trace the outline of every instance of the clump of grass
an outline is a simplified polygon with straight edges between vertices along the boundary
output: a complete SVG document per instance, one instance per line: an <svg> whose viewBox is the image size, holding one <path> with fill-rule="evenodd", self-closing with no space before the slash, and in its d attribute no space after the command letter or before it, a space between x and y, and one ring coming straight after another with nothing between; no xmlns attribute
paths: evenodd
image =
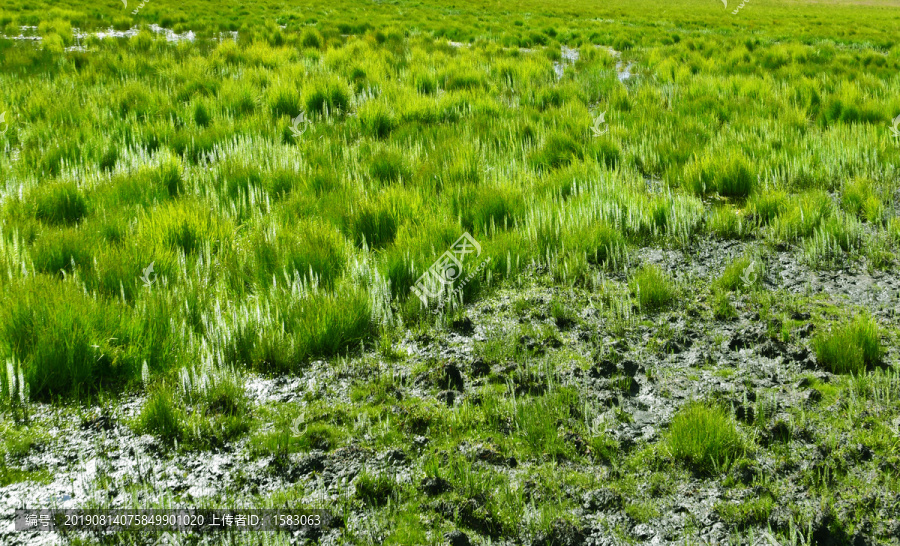
<svg viewBox="0 0 900 546"><path fill-rule="evenodd" d="M184 191L183 168L180 158L171 154L164 154L161 159L158 166L152 171L151 176L152 183L158 187L165 190L170 197L175 197Z"/></svg>
<svg viewBox="0 0 900 546"><path fill-rule="evenodd" d="M650 311L660 310L671 304L676 295L676 289L671 278L655 266L647 266L636 272L629 283L629 287L638 300L642 309Z"/></svg>
<svg viewBox="0 0 900 546"><path fill-rule="evenodd" d="M531 455L545 456L554 459L574 456L573 449L559 433L558 419L563 420L570 417L570 408L574 406L578 396L574 391L567 389L561 389L541 396L524 399L515 403L513 409L512 420L522 441L520 447ZM521 375L523 381L529 381L535 376Z"/></svg>
<svg viewBox="0 0 900 546"><path fill-rule="evenodd" d="M141 263L141 255L133 248L126 246L106 246L96 252L94 267L90 272L90 276L85 279L89 289L95 289L101 294L113 297L123 297L125 301L133 302L141 284L140 280L141 270L147 267L148 263ZM164 265L157 263L155 274L159 275L163 273Z"/></svg>
<svg viewBox="0 0 900 546"><path fill-rule="evenodd" d="M273 284L273 276L280 279L291 278L296 274L309 281L314 280L320 285L329 289L345 269L347 258L347 242L337 229L325 222L303 221L289 229L279 229L273 224L251 235L253 260L248 263L248 275L254 275L260 287Z"/></svg>
<svg viewBox="0 0 900 546"><path fill-rule="evenodd" d="M377 153L372 157L369 167L369 173L372 178L382 183L390 183L398 181L404 176L405 170L403 156L398 152L391 150L385 150Z"/></svg>
<svg viewBox="0 0 900 546"><path fill-rule="evenodd" d="M498 229L504 229L513 226L523 207L522 197L519 189L506 185L500 186L477 186L467 187L456 196L453 205L454 213L459 216L464 228L473 233L489 233L492 226Z"/></svg>
<svg viewBox="0 0 900 546"><path fill-rule="evenodd" d="M564 329L574 324L578 321L578 316L563 300L558 297L554 297L551 301L550 306L550 313L555 322L560 329Z"/></svg>
<svg viewBox="0 0 900 546"><path fill-rule="evenodd" d="M768 225L788 207L789 198L786 192L778 190L772 191L763 191L753 194L748 201L748 205L749 217L755 221L758 225Z"/></svg>
<svg viewBox="0 0 900 546"><path fill-rule="evenodd" d="M45 470L33 471L28 471L15 468L8 466L4 459L0 464L0 487L4 487L12 484L24 482L34 482L44 484L48 484L52 481L50 472Z"/></svg>
<svg viewBox="0 0 900 546"><path fill-rule="evenodd" d="M861 374L881 361L883 353L878 326L874 319L864 315L859 315L853 319L835 326L829 331L818 334L813 341L813 345L818 361L834 374Z"/></svg>
<svg viewBox="0 0 900 546"><path fill-rule="evenodd" d="M469 69L457 66L458 67L451 67L443 71L438 77L442 83L442 88L448 91L461 90L476 90L485 86L485 81L483 75Z"/></svg>
<svg viewBox="0 0 900 546"><path fill-rule="evenodd" d="M359 108L358 112L361 128L364 134L375 138L382 139L386 138L397 125L397 121L395 116L390 107L380 101L368 101Z"/></svg>
<svg viewBox="0 0 900 546"><path fill-rule="evenodd" d="M721 206L713 208L707 217L706 222L706 228L710 234L720 239L740 239L746 236L749 231L748 226L744 218L730 207Z"/></svg>
<svg viewBox="0 0 900 546"><path fill-rule="evenodd" d="M149 217L143 219L137 228L142 244L147 244L149 248L163 251L167 250L183 252L188 255L197 253L208 244L212 250L218 249L234 235L228 223L208 211L203 210L199 204L176 201L156 208Z"/></svg>
<svg viewBox="0 0 900 546"><path fill-rule="evenodd" d="M6 288L0 296L0 337L4 342L0 347L0 358L15 356L22 364L23 372L35 399L46 400L55 396L87 394L107 388L119 388L140 378L141 361L146 360L156 367L176 352L169 330L168 317L161 317L155 309L150 309L146 318L137 321L124 305L89 296L70 283L62 283L46 276L38 276Z"/></svg>
<svg viewBox="0 0 900 546"><path fill-rule="evenodd" d="M565 247L569 250L584 253L588 263L601 266L618 264L624 259L626 246L624 237L620 231L613 227L602 223L592 223L584 228L568 231L563 235Z"/></svg>
<svg viewBox="0 0 900 546"><path fill-rule="evenodd" d="M27 422L28 416L28 405L30 401L30 386L26 380L21 367L14 357L11 359L6 359L5 366L0 366L0 407L4 407L9 410L14 420L18 420L20 412L22 422ZM3 451L0 451L0 460L2 460Z"/></svg>
<svg viewBox="0 0 900 546"><path fill-rule="evenodd" d="M286 116L294 117L302 111L300 94L294 86L285 84L271 87L268 93L268 104L272 113L275 117Z"/></svg>
<svg viewBox="0 0 900 546"><path fill-rule="evenodd" d="M333 449L337 446L341 436L338 428L326 423L313 423L308 425L298 439L297 444L298 448L303 451L309 451L313 449L328 451Z"/></svg>
<svg viewBox="0 0 900 546"><path fill-rule="evenodd" d="M101 171L110 172L114 170L117 161L118 161L120 153L118 147L114 144L109 144L100 154L98 158L98 166Z"/></svg>
<svg viewBox="0 0 900 546"><path fill-rule="evenodd" d="M39 187L30 195L33 205L34 217L41 221L53 225L71 225L80 221L87 213L87 201L82 193L73 182L62 182Z"/></svg>
<svg viewBox="0 0 900 546"><path fill-rule="evenodd" d="M772 511L775 506L775 502L770 494L763 494L762 496L741 501L721 501L715 505L715 510L724 521L731 525L734 525L740 528L745 528L752 525L758 525L765 524L768 520Z"/></svg>
<svg viewBox="0 0 900 546"><path fill-rule="evenodd" d="M316 29L306 29L301 36L300 43L304 47L309 48L320 49L323 44L323 37Z"/></svg>
<svg viewBox="0 0 900 546"><path fill-rule="evenodd" d="M803 249L806 260L815 267L822 267L841 262L845 253L858 249L861 245L862 237L862 232L860 224L856 217L840 212L835 215L823 220L812 235L803 241Z"/></svg>
<svg viewBox="0 0 900 546"><path fill-rule="evenodd" d="M212 122L212 118L208 108L204 102L199 101L194 104L192 115L195 124L200 127L206 127Z"/></svg>
<svg viewBox="0 0 900 546"><path fill-rule="evenodd" d="M672 457L686 464L699 473L705 474L724 469L744 453L746 449L744 440L729 412L718 406L708 406L698 402L692 402L683 407L673 418L666 440L666 446Z"/></svg>
<svg viewBox="0 0 900 546"><path fill-rule="evenodd" d="M864 219L872 223L880 223L884 214L884 206L876 191L875 183L871 179L865 178L854 178L844 184L841 194L841 204L845 211L860 218Z"/></svg>
<svg viewBox="0 0 900 546"><path fill-rule="evenodd" d="M417 72L413 78L415 88L418 93L425 95L431 95L435 94L438 88L437 81L434 75L428 72Z"/></svg>
<svg viewBox="0 0 900 546"><path fill-rule="evenodd" d="M705 156L688 163L684 169L683 180L683 186L693 193L700 195L711 193L716 193L723 197L740 198L747 198L754 190L757 182L755 170L744 155L737 153L730 153L720 156Z"/></svg>
<svg viewBox="0 0 900 546"><path fill-rule="evenodd" d="M57 274L63 271L69 273L87 267L91 265L92 254L91 250L95 242L77 229L50 230L36 241L32 251L32 259L36 270L47 273Z"/></svg>
<svg viewBox="0 0 900 546"><path fill-rule="evenodd" d="M72 44L74 39L72 26L70 22L62 19L55 19L51 21L41 21L38 27L38 32L41 36L48 37L54 35L58 36L61 40L63 44L67 46Z"/></svg>
<svg viewBox="0 0 900 546"><path fill-rule="evenodd" d="M736 318L738 315L736 310L731 301L730 292L715 286L712 296L712 308L714 317L719 320L730 320Z"/></svg>
<svg viewBox="0 0 900 546"><path fill-rule="evenodd" d="M370 506L382 506L387 504L388 500L396 495L398 487L396 482L389 476L382 474L374 474L364 469L357 478L355 483L356 495L361 501Z"/></svg>
<svg viewBox="0 0 900 546"><path fill-rule="evenodd" d="M335 114L348 111L350 103L350 98L349 91L344 83L336 80L329 80L325 81L315 81L304 90L302 101L306 107L306 111L311 114Z"/></svg>
<svg viewBox="0 0 900 546"><path fill-rule="evenodd" d="M887 233L889 238L893 240L895 244L900 245L900 217L895 217L890 220L887 227Z"/></svg>
<svg viewBox="0 0 900 546"><path fill-rule="evenodd" d="M871 236L865 240L863 251L866 257L870 269L886 269L895 261L896 257L893 251L888 233L879 232Z"/></svg>
<svg viewBox="0 0 900 546"><path fill-rule="evenodd" d="M728 264L721 275L716 282L716 286L727 291L733 291L737 290L748 291L761 285L765 276L765 264L760 257L753 256L743 256L734 260Z"/></svg>
<svg viewBox="0 0 900 546"><path fill-rule="evenodd" d="M641 503L627 503L624 507L624 512L632 519L637 522L644 523L651 521L651 520L660 516L659 510L653 502L645 502Z"/></svg>
<svg viewBox="0 0 900 546"><path fill-rule="evenodd" d="M180 387L184 397L192 403L199 403L203 405L206 413L211 414L231 416L240 415L247 410L249 405L246 393L244 389L243 377L234 367L226 366L215 366L208 360L195 368L183 367L179 374Z"/></svg>
<svg viewBox="0 0 900 546"><path fill-rule="evenodd" d="M234 309L235 332L225 347L224 361L230 364L242 364L259 370L284 372L295 371L313 357L328 357L359 346L360 342L370 336L373 328L370 301L367 293L346 285L333 295L318 291L306 295L298 300L292 293L272 295L266 308L248 307Z"/></svg>
<svg viewBox="0 0 900 546"><path fill-rule="evenodd" d="M6 430L0 429L4 433L0 437L3 440L0 443L0 459L5 461L9 459L20 459L26 456L42 438L36 427L28 427L16 428L4 426ZM3 425L7 425L4 421Z"/></svg>
<svg viewBox="0 0 900 546"><path fill-rule="evenodd" d="M779 242L790 243L813 234L822 221L832 213L832 203L828 194L822 191L813 190L801 194L790 201L771 223L771 236Z"/></svg>
<svg viewBox="0 0 900 546"><path fill-rule="evenodd" d="M352 241L359 246L365 245L372 249L384 247L392 242L397 234L399 223L393 206L384 200L380 200L375 202L369 201L362 203L357 211L346 221L348 234Z"/></svg>
<svg viewBox="0 0 900 546"><path fill-rule="evenodd" d="M232 160L221 163L216 170L216 186L224 189L223 193L232 199L236 199L256 187L262 186L263 182L263 175L256 165L251 165L241 162Z"/></svg>
<svg viewBox="0 0 900 546"><path fill-rule="evenodd" d="M160 385L149 395L142 408L137 421L137 429L142 433L152 434L168 442L172 442L183 437L186 418L182 410L178 407L177 402L170 388Z"/></svg>
<svg viewBox="0 0 900 546"><path fill-rule="evenodd" d="M567 134L557 132L551 134L547 139L542 148L533 154L531 159L534 166L539 169L555 169L567 165L573 161L584 157L584 148L574 138Z"/></svg>

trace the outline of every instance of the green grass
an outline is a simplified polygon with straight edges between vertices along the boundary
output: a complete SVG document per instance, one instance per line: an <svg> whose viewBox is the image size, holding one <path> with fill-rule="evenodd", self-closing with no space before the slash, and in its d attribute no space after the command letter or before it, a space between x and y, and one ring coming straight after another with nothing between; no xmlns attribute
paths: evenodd
<svg viewBox="0 0 900 546"><path fill-rule="evenodd" d="M655 311L663 309L672 304L676 297L677 291L673 280L656 266L646 266L634 273L629 283L629 287L642 308L647 311Z"/></svg>
<svg viewBox="0 0 900 546"><path fill-rule="evenodd" d="M859 315L847 321L834 325L828 330L817 335L813 341L813 345L818 361L830 371L837 374L862 374L875 365L880 363L884 352L880 338L880 331L874 319L863 315Z"/></svg>
<svg viewBox="0 0 900 546"><path fill-rule="evenodd" d="M346 241L335 227L320 222L303 221L286 229L275 224L261 227L253 233L251 240L253 260L246 262L248 275L261 286L271 285L274 278L291 278L297 276L325 287L332 288L346 266L348 249Z"/></svg>
<svg viewBox="0 0 900 546"><path fill-rule="evenodd" d="M356 346L368 337L373 328L369 299L360 291L344 291L333 295L322 292L315 292L296 300L289 291L272 297L284 307L282 312L276 313L270 309L258 313L249 305L234 310L234 314L219 321L219 328L233 328L234 336L224 348L224 359L230 364L246 366L264 371L281 372L299 371L311 358L335 356Z"/></svg>
<svg viewBox="0 0 900 546"><path fill-rule="evenodd" d="M845 183L841 193L841 205L849 213L864 219L872 223L881 223L885 213L885 207L877 191L876 185L872 180L865 178L857 178Z"/></svg>
<svg viewBox="0 0 900 546"><path fill-rule="evenodd" d="M830 197L823 191L809 191L801 194L784 206L771 222L771 234L776 241L790 243L812 235L822 222L826 218L832 213L833 207Z"/></svg>
<svg viewBox="0 0 900 546"><path fill-rule="evenodd" d="M170 443L182 438L185 431L185 422L187 418L182 409L178 407L170 389L163 387L150 394L142 408L138 420L138 430L144 433L152 434Z"/></svg>
<svg viewBox="0 0 900 546"><path fill-rule="evenodd" d="M0 40L0 201L0 361L15 363L12 375L0 372L1 485L49 478L29 465L69 436L50 416L99 401L116 409L125 395L144 403L128 424L176 453L250 455L265 469L234 469L239 496L259 505L301 504L320 489L302 479L274 495L252 486L279 480L314 449L361 459L336 486L345 518L339 542L400 544L441 542L445 531L462 529L476 542L536 542L566 520L577 526L582 494L607 486L619 493L609 534L626 544L636 523L669 519L672 495L683 487L724 488L714 510L730 534L758 533L772 522L777 540L791 544L792 525L851 490L865 500L895 488L896 384L889 367L897 326L863 299L859 317L824 327L819 305L836 305L834 293L809 298L765 275L764 263L844 271L868 270L873 279L895 275L900 246L895 189L900 149L889 130L900 109L900 55L890 3L749 3L735 15L714 2L524 2L499 7L494 3L309 1L300 8L268 0L210 10L192 1L152 0L135 15L118 4L9 0L0 10L1 34L42 36L43 42ZM747 363L706 353L756 323L793 353L811 346L821 367L842 376L800 387L791 367L778 370L776 388L761 386ZM716 405L689 404L676 414L668 431L633 442L607 432L625 424L641 428L634 387L653 390L668 405L683 380L705 389L711 379L757 414L740 425ZM479 242L480 254L466 257L462 276L479 271L443 312L424 305L409 289L466 231ZM448 405L444 360L431 350L466 334L464 316L476 322L473 356L454 360L466 376L465 391ZM847 529L891 529L873 503L857 502L837 516ZM246 390L294 374L303 386L288 403L258 402ZM395 448L410 458L397 476L370 459ZM451 489L427 500L418 488L420 478L442 476ZM749 484L740 472L719 473L737 460L736 471L774 461L773 471ZM197 36L175 44L149 29L153 23ZM139 30L130 39L79 36L109 27ZM161 503L184 504L181 493L150 491ZM638 377L604 368L604 358L625 369L640 363ZM735 257L710 266L708 247ZM128 495L152 486L138 480L117 490ZM303 112L308 122L296 136L292 121ZM565 60L563 46L578 50L578 61ZM634 76L621 82L616 71L628 65ZM335 380L306 388L322 372ZM791 397L772 393L790 381ZM686 517L682 542L696 523ZM805 460L807 443L820 452Z"/></svg>
<svg viewBox="0 0 900 546"><path fill-rule="evenodd" d="M758 256L742 256L730 262L715 282L716 287L729 291L750 291L762 285L766 274L766 265L762 258Z"/></svg>
<svg viewBox="0 0 900 546"><path fill-rule="evenodd" d="M108 388L120 388L139 379L142 361L148 361L155 368L176 349L165 320L160 320L163 309L148 309L148 317L155 325L148 327L126 311L124 305L118 302L88 297L72 286L61 290L52 287L55 280L38 277L8 287L0 315L0 333L4 341L5 358L15 355L20 362L33 397L44 400L56 396L89 393Z"/></svg>
<svg viewBox="0 0 900 546"><path fill-rule="evenodd" d="M723 153L712 152L708 155L688 163L684 170L682 185L691 192L698 194L716 193L722 197L735 198L747 198L753 191L757 183L755 171L749 159L743 155L735 152L727 151Z"/></svg>
<svg viewBox="0 0 900 546"><path fill-rule="evenodd" d="M709 213L706 219L706 228L710 234L719 239L741 239L747 237L750 233L751 229L751 225L748 219L730 207L723 206L719 206L712 209Z"/></svg>
<svg viewBox="0 0 900 546"><path fill-rule="evenodd" d="M80 221L87 213L88 204L82 191L78 189L74 183L59 182L43 186L33 192L30 197L35 218L43 222L53 225L72 225Z"/></svg>
<svg viewBox="0 0 900 546"><path fill-rule="evenodd" d="M746 451L746 443L731 415L723 409L715 405L711 406L697 402L692 402L683 407L673 418L666 436L666 448L671 456L701 474L724 470Z"/></svg>
<svg viewBox="0 0 900 546"><path fill-rule="evenodd" d="M760 192L752 196L748 201L748 209L750 218L760 225L768 225L783 213L787 209L789 199L787 194L783 191L774 191Z"/></svg>
<svg viewBox="0 0 900 546"><path fill-rule="evenodd" d="M13 484L24 482L33 482L47 484L51 483L52 478L49 472L45 470L37 471L27 471L8 467L4 464L0 463L0 487L4 487Z"/></svg>
<svg viewBox="0 0 900 546"><path fill-rule="evenodd" d="M394 479L390 476L379 474L374 474L364 471L356 478L355 486L356 488L356 496L364 503L371 506L382 506L397 495L398 485Z"/></svg>
<svg viewBox="0 0 900 546"><path fill-rule="evenodd" d="M768 520L775 505L774 500L771 495L764 495L758 498L750 499L740 502L720 502L715 506L716 511L726 523L743 529L749 527L766 523Z"/></svg>

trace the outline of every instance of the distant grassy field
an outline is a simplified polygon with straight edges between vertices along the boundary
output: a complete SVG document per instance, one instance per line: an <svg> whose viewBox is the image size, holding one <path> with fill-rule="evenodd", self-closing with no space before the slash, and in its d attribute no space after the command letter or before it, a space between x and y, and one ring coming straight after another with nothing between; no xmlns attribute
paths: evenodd
<svg viewBox="0 0 900 546"><path fill-rule="evenodd" d="M816 315L820 331L810 347L824 370L850 379L847 388L876 393L885 379L875 370L895 357L881 348L896 337L896 314L876 321L842 305L818 315L819 305L782 291L763 264L776 251L820 276L856 268L880 278L900 275L900 2L735 1L607 2L529 0L511 3L408 1L211 2L166 0L85 2L12 0L0 11L0 268L0 386L5 431L21 430L31 405L58 408L145 396L144 410L129 425L183 451L213 450L245 441L254 457L347 446L358 420L383 419L394 380L362 371L371 357L437 375L435 364L405 363L409 338L445 333L466 318L468 309L532 278L545 293L582 290L611 318L598 331L624 338L661 312L688 316L700 304L722 325L746 312ZM448 449L509 421L523 435L506 446L516 457L579 460L575 444L555 432L586 400L584 391L551 382L540 389L485 384L500 400L441 422L433 408L409 404L374 444L396 447L425 432ZM321 360L361 381L347 399L311 399L325 416L296 441L259 427L263 421L288 410L257 406L244 391L249 377L303 376ZM740 428L727 408L690 405L679 414L658 453L708 476L753 453L754 433ZM560 533L552 495L530 499L542 515L520 527L527 502L515 491L484 493L472 482L471 496L487 495L488 520L457 511L445 519L497 541ZM441 526L416 520L420 493L379 485L379 475L362 474L357 489L363 506L402 516L396 543L440 543L424 530ZM681 270L644 263L647 248L695 256L703 244L748 249L716 280L685 280ZM430 284L441 293L429 301L413 291L420 279L466 233L479 249L446 275L466 282ZM766 528L772 505L720 510L735 539ZM529 361L529 355L489 337L472 342L488 362ZM447 465L423 455L415 460L427 477L463 483L463 459ZM580 307L554 299L546 329L580 322ZM625 448L582 429L594 464ZM655 519L660 509L634 502L622 508L635 526ZM7 445L0 477L20 472L14 449ZM452 373L435 383L433 391L462 391ZM791 340L788 322L769 328L772 339ZM851 537L861 519L849 515L837 523ZM507 474L490 475L484 482L510 488ZM704 426L724 430L704 446ZM878 475L896 485L896 466ZM616 388L628 392L632 381L624 375ZM896 416L896 393L883 404ZM888 458L896 443L877 444ZM347 529L345 540L369 542ZM110 28L125 35L102 38Z"/></svg>

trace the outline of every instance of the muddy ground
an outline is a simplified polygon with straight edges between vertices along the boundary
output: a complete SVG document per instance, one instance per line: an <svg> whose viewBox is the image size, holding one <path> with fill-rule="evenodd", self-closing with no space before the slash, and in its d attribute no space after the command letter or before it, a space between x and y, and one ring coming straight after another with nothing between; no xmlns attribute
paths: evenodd
<svg viewBox="0 0 900 546"><path fill-rule="evenodd" d="M475 499L443 501L449 483L424 477L421 461L426 453L440 453L426 433L409 435L393 449L373 449L366 435L345 437L340 443L282 457L251 452L248 437L207 452L175 450L153 437L136 435L131 423L141 408L143 396L133 394L91 407L31 406L31 426L42 431L27 453L13 463L21 470L46 476L45 483L23 481L0 488L0 545L67 544L56 534L13 532L12 510L22 507L130 507L216 505L249 505L301 484L305 503L341 507L328 530L290 537L290 542L328 544L378 542L388 535L384 519L372 517L379 508L353 501L359 472L390 472L396 481L420 491L424 521L433 523L432 543L463 544L782 544L795 527L803 530L797 544L900 544L900 498L890 488L899 473L897 451L874 450L845 432L821 429L823 420L798 421L798 411L833 416L836 421L860 417L842 414L841 397L826 407L828 387L844 380L820 367L809 344L825 317L851 307L867 310L883 328L887 350L884 366L896 370L900 278L895 271L874 273L858 262L830 271L810 270L793 251L768 250L762 291L775 303L761 314L758 295L733 293L734 318L716 319L703 287L720 274L726 262L748 250L743 243L707 242L688 250L645 249L630 257L634 265L653 262L673 276L682 288L679 303L669 310L634 315L614 325L597 287L549 287L543 271L532 270L515 286L500 288L472 306L447 327L409 333L393 347L403 357L387 363L376 350L350 359L380 362L376 368L315 361L301 376L248 379L247 391L255 408L285 403L303 406L314 400L352 406L352 387L376 374L391 374L397 400L437 401L441 405L479 404L479 385L507 383L521 396L538 395L552 383L575 387L583 398L601 409L593 423L616 441L623 459L659 444L673 415L687 400L723 400L749 428L764 400L771 415L765 426L755 427L758 449L748 461L710 477L680 471L663 457L644 469L591 456L553 462L560 468L597 477L593 488L563 486L563 494L575 511L543 532L511 536L496 532ZM492 361L478 354L478 344L494 338L514 340L524 325L556 333L552 336L521 335L517 341L532 355L556 355L554 376L516 373L522 361ZM458 453L527 490L533 470L547 461L509 458L497 445L480 440L457 444ZM825 499L806 479L814 469L830 467L839 453L845 474L865 490L845 490ZM772 496L775 504L765 519L736 524L722 517L721 503L763 496ZM564 300L577 319L557 321L547 312L552 299ZM577 452L585 443L568 423L560 423L559 433ZM771 335L785 318L790 320L788 342ZM653 504L650 517L635 517L634 505ZM608 283L625 282L627 273L605 274ZM768 449L787 435L788 450ZM638 486L624 495L623 479ZM154 537L131 538L152 545ZM185 537L184 543L199 543L198 537ZM896 419L896 413L873 418Z"/></svg>

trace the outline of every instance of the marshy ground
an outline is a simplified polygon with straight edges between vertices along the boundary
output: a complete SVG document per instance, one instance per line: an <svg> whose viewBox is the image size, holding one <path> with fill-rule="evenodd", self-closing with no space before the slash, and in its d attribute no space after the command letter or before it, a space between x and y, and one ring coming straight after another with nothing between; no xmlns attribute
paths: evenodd
<svg viewBox="0 0 900 546"><path fill-rule="evenodd" d="M735 15L719 3L548 3L318 2L207 6L154 0L134 6L12 2L0 15L0 544L413 544L617 545L622 544L900 545L900 43L900 11L886 3L749 2ZM298 506L329 509L328 525L299 532L163 537L159 533L68 534L13 531L15 508L265 508ZM460 240L475 241L458 268L439 268L448 284L416 284ZM441 293L423 302L413 291L438 287Z"/></svg>

